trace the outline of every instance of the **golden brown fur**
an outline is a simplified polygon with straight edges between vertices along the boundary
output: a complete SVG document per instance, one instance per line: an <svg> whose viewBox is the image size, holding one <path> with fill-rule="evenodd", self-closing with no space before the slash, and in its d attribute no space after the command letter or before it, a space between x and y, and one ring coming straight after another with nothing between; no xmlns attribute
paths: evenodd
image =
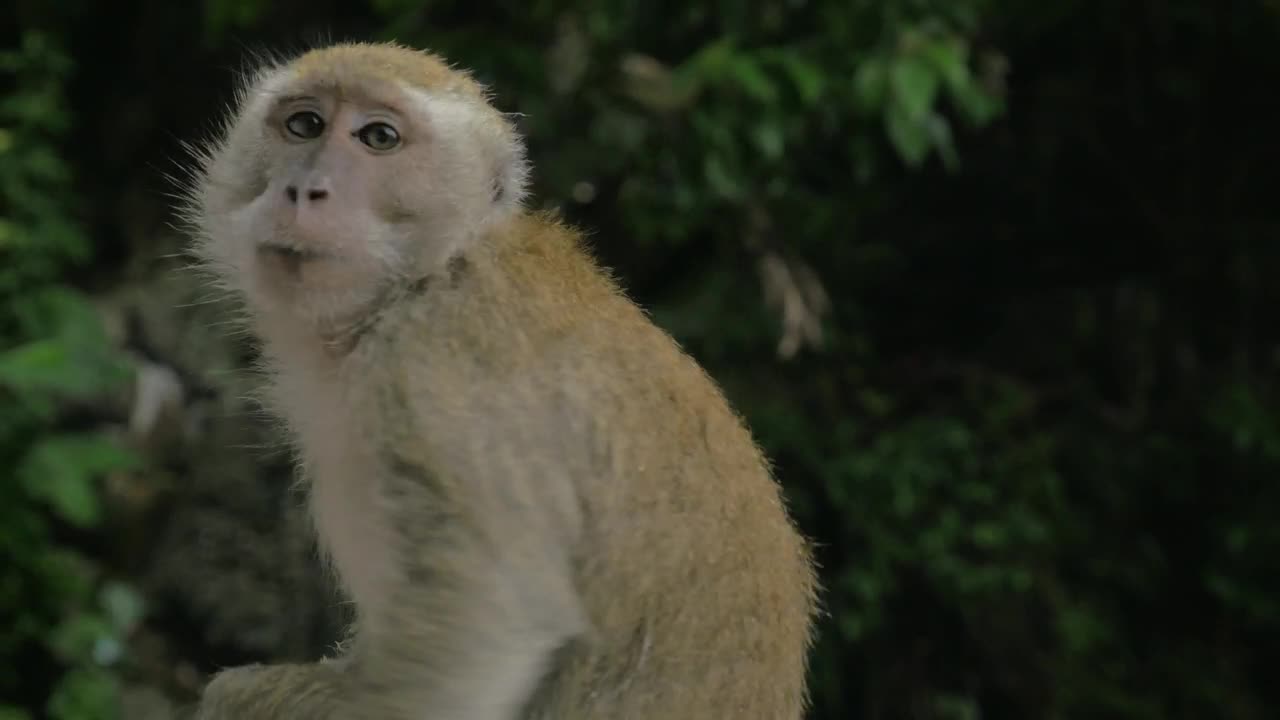
<svg viewBox="0 0 1280 720"><path fill-rule="evenodd" d="M393 46L352 45L321 49L256 78L223 142L213 144L191 201L201 252L226 284L242 293L272 374L271 398L295 437L322 546L358 610L353 637L342 657L317 664L242 668L222 673L209 685L201 718L436 718L452 720L705 720L797 720L801 715L816 584L807 547L790 522L765 459L708 376L633 304L583 250L578 234L550 216L522 211L523 154L511 129L472 81L430 56ZM300 149L273 148L271 102L298 91L341 98L319 103L336 123L386 101L417 107L426 130L396 155L363 158L340 134ZM324 170L340 152L352 177L381 183L380 168L394 168L399 200L428 207L397 226L400 216L376 207L358 244L343 231L296 231L290 223L383 199ZM292 247L338 253L341 264L321 254L284 268L257 268L271 259L236 247L282 232ZM278 199L281 173L331 193L310 205ZM449 161L459 176L429 177L442 143L465 148ZM440 190L451 183L446 202L410 194L421 184ZM490 170L505 192L493 193L481 180Z"/></svg>

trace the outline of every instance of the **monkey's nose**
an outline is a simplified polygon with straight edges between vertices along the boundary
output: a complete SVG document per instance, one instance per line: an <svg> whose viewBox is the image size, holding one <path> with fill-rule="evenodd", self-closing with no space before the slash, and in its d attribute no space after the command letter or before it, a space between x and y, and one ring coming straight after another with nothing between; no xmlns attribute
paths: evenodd
<svg viewBox="0 0 1280 720"><path fill-rule="evenodd" d="M306 196L309 201L317 201L322 200L328 197L329 191L323 187L311 187L306 192ZM286 186L286 195L289 201L296 204L298 200L299 190L297 186L293 185Z"/></svg>

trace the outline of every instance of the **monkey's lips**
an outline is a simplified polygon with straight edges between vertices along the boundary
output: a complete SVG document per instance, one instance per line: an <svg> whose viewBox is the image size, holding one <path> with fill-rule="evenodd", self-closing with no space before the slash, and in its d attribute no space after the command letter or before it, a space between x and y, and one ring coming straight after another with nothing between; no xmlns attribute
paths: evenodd
<svg viewBox="0 0 1280 720"><path fill-rule="evenodd" d="M257 246L257 252L260 258L265 262L277 264L290 274L296 276L303 265L332 257L327 253L291 244L269 241L261 243Z"/></svg>
<svg viewBox="0 0 1280 720"><path fill-rule="evenodd" d="M328 255L325 253L295 245L273 242L264 242L259 244L257 248L259 255L275 257L291 262L298 263L322 258Z"/></svg>

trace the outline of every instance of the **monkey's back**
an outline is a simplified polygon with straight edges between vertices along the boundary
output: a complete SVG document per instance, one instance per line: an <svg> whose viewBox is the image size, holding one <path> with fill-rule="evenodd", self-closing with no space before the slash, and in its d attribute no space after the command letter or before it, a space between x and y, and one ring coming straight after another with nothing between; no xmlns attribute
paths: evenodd
<svg viewBox="0 0 1280 720"><path fill-rule="evenodd" d="M419 329L424 347L448 345L448 353L433 352L428 394L455 399L455 421L497 423L505 434L491 446L460 450L496 456L553 486L555 473L567 473L574 499L572 558L589 630L563 654L529 711L528 718L603 720L607 718L793 720L802 716L806 660L814 610L815 579L807 546L792 524L766 462L743 423L705 372L640 310L587 255L575 233L549 217L534 215L517 219L466 259L480 267L456 266L452 286L425 304ZM533 456L526 448L552 448L550 457ZM443 390L448 385L470 388L465 397Z"/></svg>

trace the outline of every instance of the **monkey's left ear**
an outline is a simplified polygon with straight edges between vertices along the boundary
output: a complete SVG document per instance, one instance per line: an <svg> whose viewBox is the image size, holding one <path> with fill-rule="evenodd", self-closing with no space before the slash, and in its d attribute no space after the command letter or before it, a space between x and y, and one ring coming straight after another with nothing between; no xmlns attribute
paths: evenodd
<svg viewBox="0 0 1280 720"><path fill-rule="evenodd" d="M492 198L495 214L505 215L519 210L526 196L529 171L529 167L523 139L514 128L509 127L499 142L493 157L492 180L493 185Z"/></svg>

